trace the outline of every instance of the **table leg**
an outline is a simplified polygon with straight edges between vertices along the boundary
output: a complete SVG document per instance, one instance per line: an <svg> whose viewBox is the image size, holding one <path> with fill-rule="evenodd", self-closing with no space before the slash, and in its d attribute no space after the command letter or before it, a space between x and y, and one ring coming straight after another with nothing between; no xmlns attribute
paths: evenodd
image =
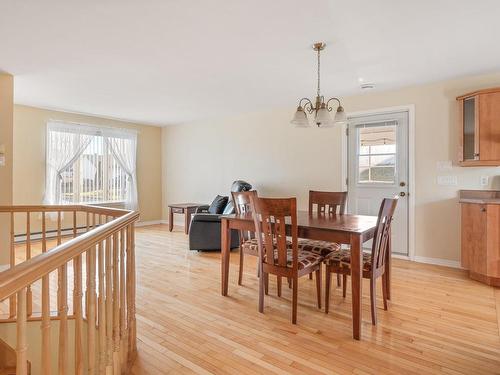
<svg viewBox="0 0 500 375"><path fill-rule="evenodd" d="M185 231L186 236L187 235L189 231L189 222L190 212L188 208L184 209L185 223L184 227Z"/></svg>
<svg viewBox="0 0 500 375"><path fill-rule="evenodd" d="M352 233L350 241L351 261L351 280L352 308L353 330L353 338L359 340L360 340L361 336L362 308L362 251L361 244L362 246L361 235Z"/></svg>
<svg viewBox="0 0 500 375"><path fill-rule="evenodd" d="M173 228L173 213L172 208L169 208L169 231L172 232Z"/></svg>
<svg viewBox="0 0 500 375"><path fill-rule="evenodd" d="M386 254L385 271L384 271L386 279L386 291L387 299L390 300L391 298L391 277L392 267L391 263L392 253L391 228L389 230Z"/></svg>
<svg viewBox="0 0 500 375"><path fill-rule="evenodd" d="M229 228L229 221L223 218L221 221L221 271L222 283L221 282L222 291L221 292L224 297L228 294L228 279L229 271L230 251L231 235L231 231Z"/></svg>

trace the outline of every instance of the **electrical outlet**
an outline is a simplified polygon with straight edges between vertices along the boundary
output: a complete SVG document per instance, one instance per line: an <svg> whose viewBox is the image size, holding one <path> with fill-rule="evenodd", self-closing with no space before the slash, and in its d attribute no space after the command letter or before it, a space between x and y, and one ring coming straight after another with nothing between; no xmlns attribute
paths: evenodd
<svg viewBox="0 0 500 375"><path fill-rule="evenodd" d="M480 179L480 185L483 186L487 186L489 182L489 176L481 176Z"/></svg>

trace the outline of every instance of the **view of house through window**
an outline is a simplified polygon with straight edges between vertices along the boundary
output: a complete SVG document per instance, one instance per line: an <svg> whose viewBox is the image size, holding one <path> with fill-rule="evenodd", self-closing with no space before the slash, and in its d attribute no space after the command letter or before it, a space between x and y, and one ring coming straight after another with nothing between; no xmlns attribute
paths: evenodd
<svg viewBox="0 0 500 375"><path fill-rule="evenodd" d="M133 208L137 206L136 168L136 152L137 134L126 130L105 128L98 128L89 126L59 123L49 123L47 130L47 150L46 203L56 204L123 202L128 207Z"/></svg>
<svg viewBox="0 0 500 375"><path fill-rule="evenodd" d="M396 124L385 124L382 126L367 126L358 128L358 137L359 141L358 148L359 152L358 157L359 166L358 183L395 183L396 161Z"/></svg>
<svg viewBox="0 0 500 375"><path fill-rule="evenodd" d="M108 202L122 202L126 200L127 179L127 175L110 151L108 144L102 136L94 136L79 158L72 164L61 172L61 201L65 203L85 203Z"/></svg>

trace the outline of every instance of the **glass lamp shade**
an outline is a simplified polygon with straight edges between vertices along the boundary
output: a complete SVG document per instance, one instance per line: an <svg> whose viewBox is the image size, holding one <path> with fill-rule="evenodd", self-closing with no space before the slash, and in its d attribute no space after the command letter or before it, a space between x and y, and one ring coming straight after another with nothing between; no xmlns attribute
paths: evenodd
<svg viewBox="0 0 500 375"><path fill-rule="evenodd" d="M292 119L290 123L294 125L297 127L302 128L309 127L309 122L307 118L307 116L305 112L301 106L299 106Z"/></svg>
<svg viewBox="0 0 500 375"><path fill-rule="evenodd" d="M318 127L331 127L333 124L332 119L328 110L328 109L323 106L316 112L315 122Z"/></svg>
<svg viewBox="0 0 500 375"><path fill-rule="evenodd" d="M339 106L337 109L334 119L334 123L339 124L343 124L347 122L347 119L346 114L342 106Z"/></svg>

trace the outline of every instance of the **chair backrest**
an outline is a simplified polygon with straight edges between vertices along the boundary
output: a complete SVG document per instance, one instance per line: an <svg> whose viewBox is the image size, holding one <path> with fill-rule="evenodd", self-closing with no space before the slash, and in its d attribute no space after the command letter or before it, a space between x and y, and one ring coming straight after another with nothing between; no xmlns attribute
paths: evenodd
<svg viewBox="0 0 500 375"><path fill-rule="evenodd" d="M385 266L385 264L390 238L390 230L394 214L398 200L397 195L394 199L387 198L383 199L379 211L377 223L372 245L372 272Z"/></svg>
<svg viewBox="0 0 500 375"><path fill-rule="evenodd" d="M296 198L259 198L255 196L251 198L254 215L255 230L259 248L259 258L262 263L277 267L292 268L295 273L298 268L298 236ZM288 267L287 258L288 251L287 240L287 234L292 237L292 266ZM287 218L289 219L290 231L286 231Z"/></svg>
<svg viewBox="0 0 500 375"><path fill-rule="evenodd" d="M345 214L346 210L347 192L335 192L315 191L309 190L309 213L314 212L314 205L318 213L333 214Z"/></svg>
<svg viewBox="0 0 500 375"><path fill-rule="evenodd" d="M248 213L252 212L251 198L252 196L257 197L257 191L253 190L249 191L231 192L236 214L241 214ZM240 231L240 244L246 240L253 238L254 236L253 232L249 231Z"/></svg>

